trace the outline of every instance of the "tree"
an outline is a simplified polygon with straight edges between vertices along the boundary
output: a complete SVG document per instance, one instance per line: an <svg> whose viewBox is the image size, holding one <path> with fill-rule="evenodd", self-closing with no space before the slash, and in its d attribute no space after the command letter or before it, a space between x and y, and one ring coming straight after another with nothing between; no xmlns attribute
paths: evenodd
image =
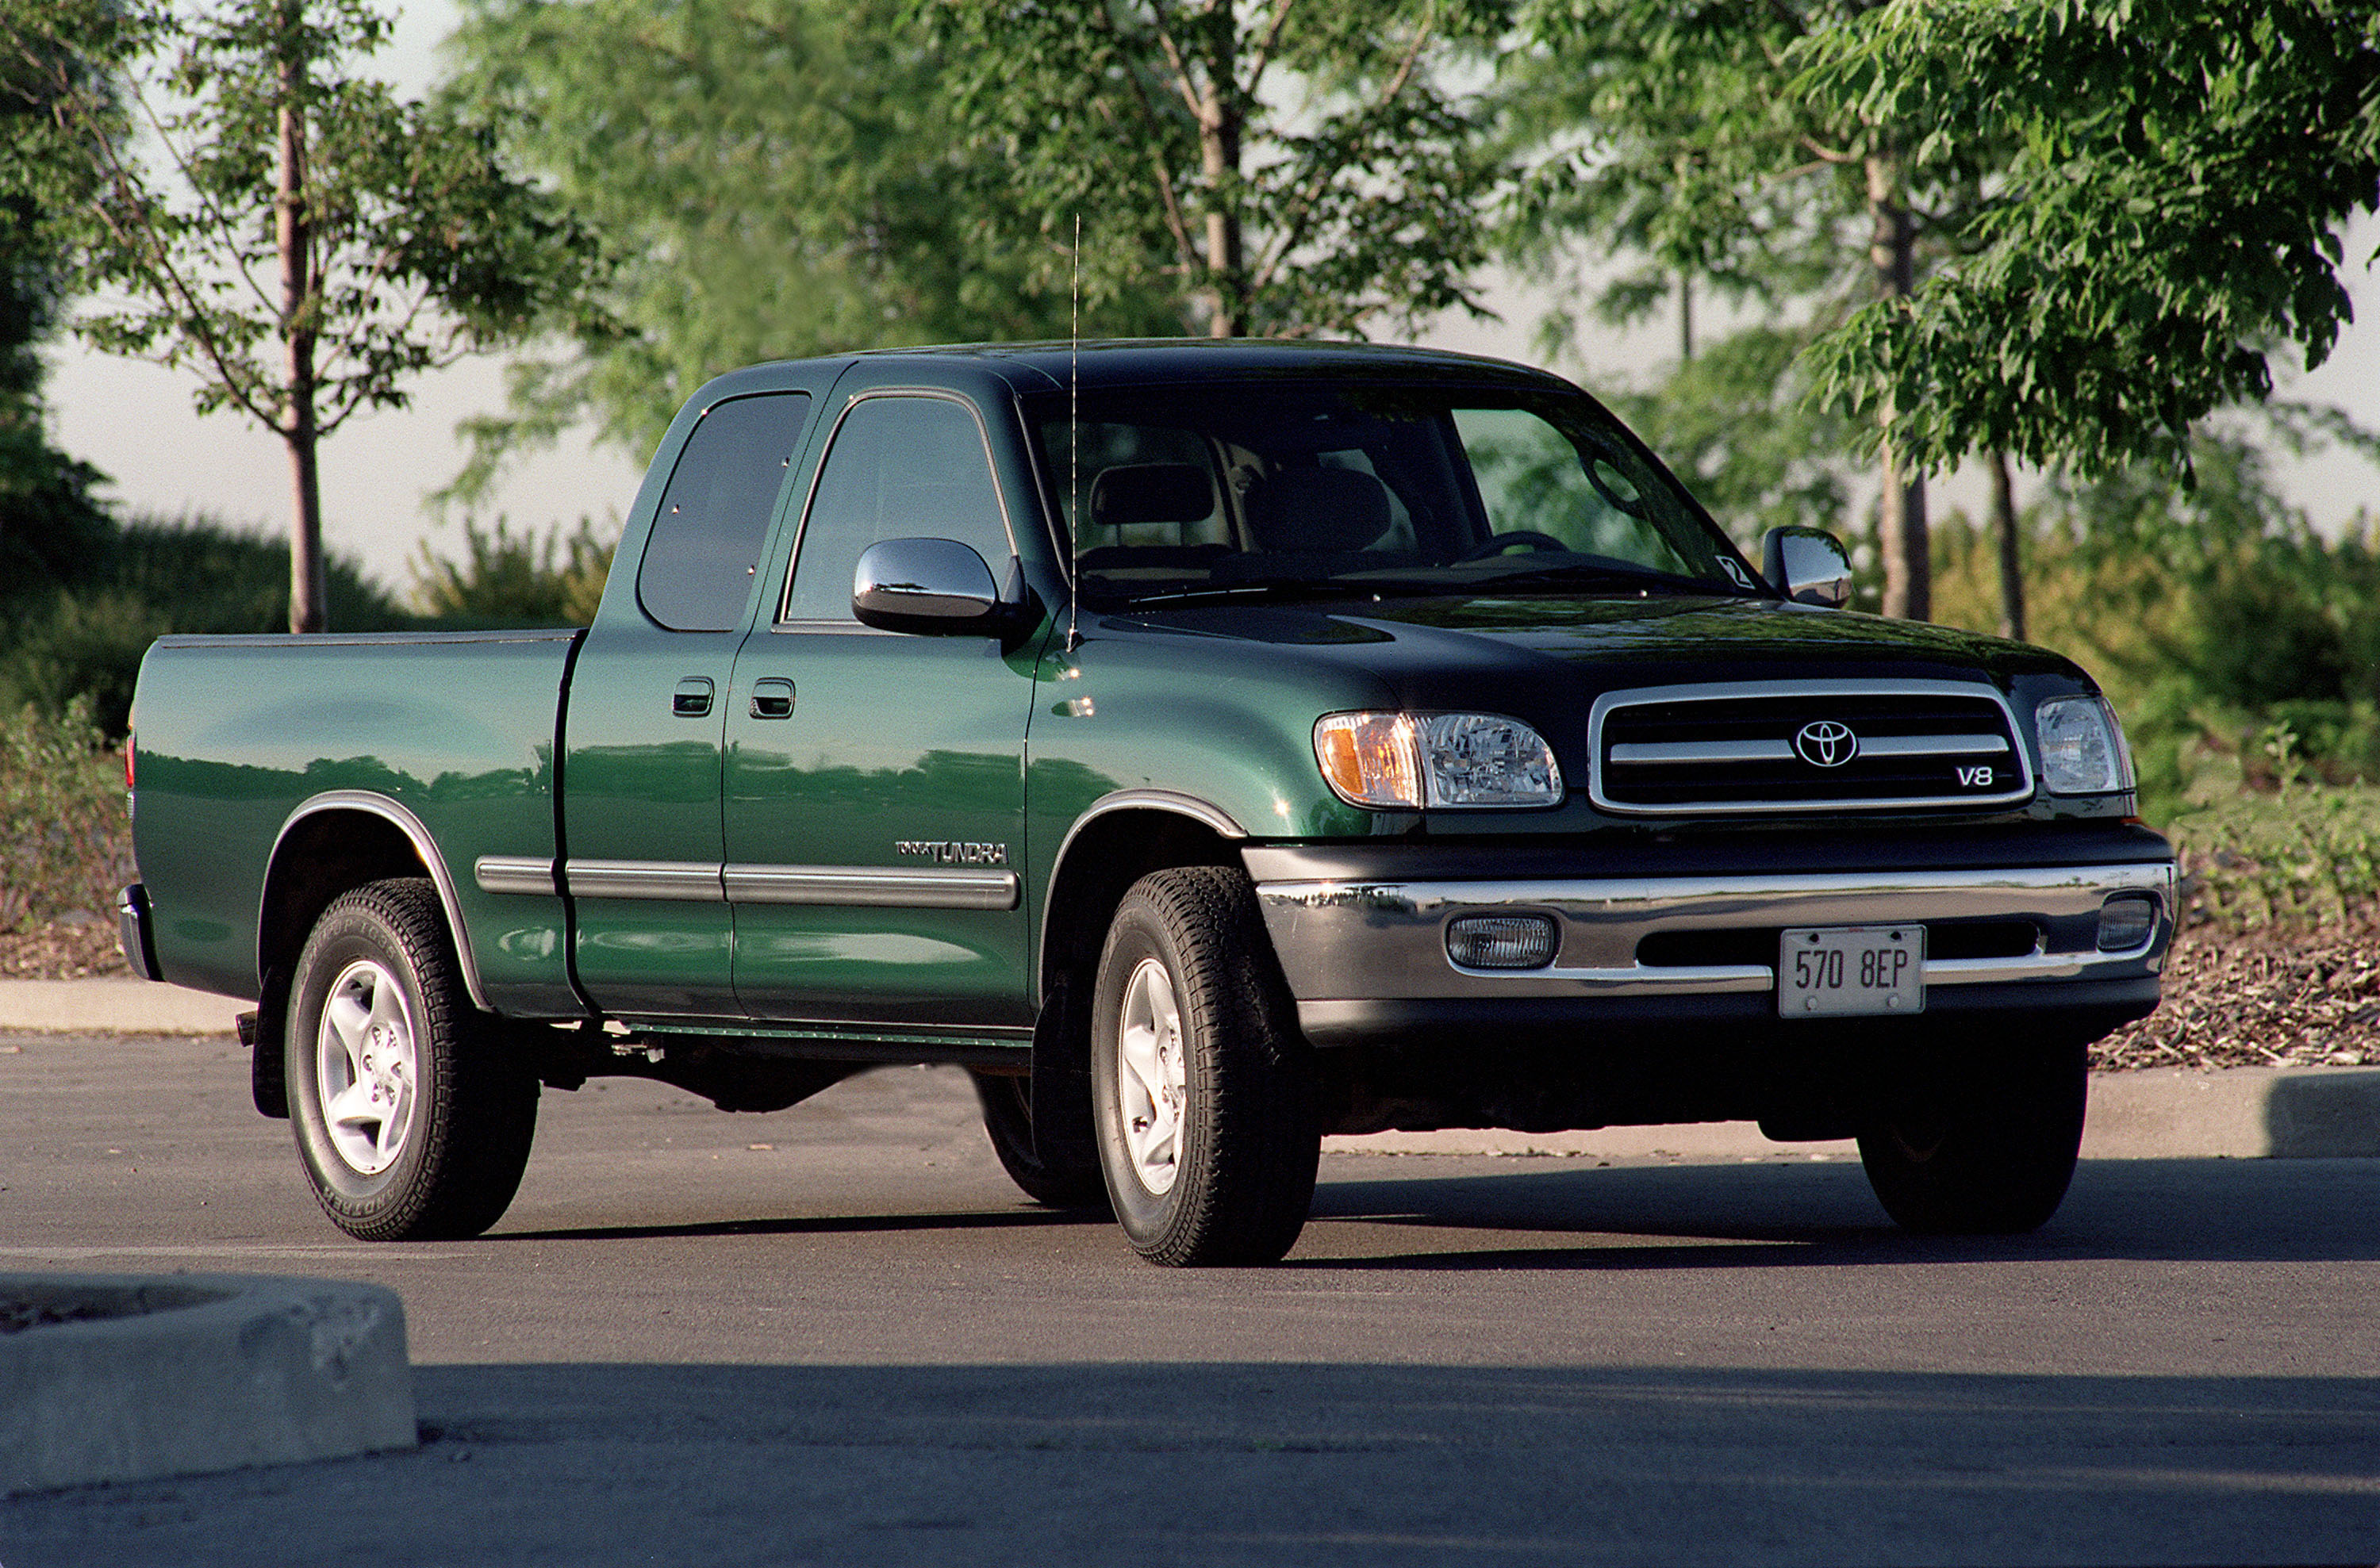
<svg viewBox="0 0 2380 1568"><path fill-rule="evenodd" d="M978 168L951 119L946 66L887 0L465 0L466 22L448 47L458 66L454 90L509 126L508 145L621 259L604 296L622 330L580 334L569 356L518 365L511 414L478 423L478 452L455 490L472 500L503 457L591 412L609 439L648 449L686 397L713 374L755 360L896 344L1064 334L1071 320L1067 290L1033 287L1031 261L1005 244L986 244L992 211L1009 200L996 168ZM1165 323L1144 292L1129 292L1108 307L1102 325L1129 332Z"/></svg>
<svg viewBox="0 0 2380 1568"><path fill-rule="evenodd" d="M1483 106L1450 87L1472 49L1495 37L1506 19L1501 0L1088 0L1063 6L1014 0L910 0L911 12L953 64L959 115L1008 196L1002 220L1051 283L1062 288L1079 216L1084 296L1095 303L1160 279L1188 328L1218 336L1358 333L1376 318L1407 320L1457 306L1479 309L1470 274L1486 257L1486 202L1499 176Z"/></svg>
<svg viewBox="0 0 2380 1568"><path fill-rule="evenodd" d="M1546 154L1524 186L1520 228L1541 256L1579 236L1645 257L1648 267L1619 278L1603 295L1604 312L1621 320L1643 315L1694 280L1735 301L1756 303L1809 335L1840 324L1861 300L1901 301L1960 241L1975 185L1988 161L1985 142L1908 113L1876 115L1811 94L1800 81L1799 53L1868 10L1869 0L1538 0L1525 17L1533 48L1507 64L1508 89ZM1887 398L1862 406L1880 455L1879 524L1886 613L1925 619L1930 610L1925 467L1905 434L1913 410Z"/></svg>
<svg viewBox="0 0 2380 1568"><path fill-rule="evenodd" d="M292 489L290 628L320 632L325 624L318 445L359 409L404 405L404 378L507 340L573 308L602 269L598 250L582 228L499 161L494 126L441 104L406 102L350 67L384 41L388 21L360 0L226 0L186 6L168 0L0 0L0 44L45 103L46 117L0 172L0 190L33 200L73 265L71 283L112 295L76 323L94 346L195 370L201 413L235 408L275 433L288 451ZM143 162L143 141L153 140L161 161Z"/></svg>
<svg viewBox="0 0 2380 1568"><path fill-rule="evenodd" d="M1949 5L1898 0L1800 48L1803 89L1845 115L1949 127L2010 149L1971 224L1968 251L1910 294L1862 310L1813 352L1820 385L1857 411L1902 410L1899 438L1916 461L1945 465L1973 451L2000 450L2098 475L2142 458L2188 469L2192 425L2228 404L2262 402L2271 392L2270 353L2287 344L2318 365L2351 311L2338 275L2342 222L2380 200L2380 9L2357 0L1962 0ZM1945 156L1949 128L1914 148L1920 167Z"/></svg>
<svg viewBox="0 0 2380 1568"><path fill-rule="evenodd" d="M13 598L25 588L56 582L107 528L107 520L89 494L101 476L55 449L48 440L42 389L45 369L39 349L54 330L65 290L65 265L40 225L40 211L27 193L0 193L0 598ZM0 158L5 158L50 112L43 77L20 62L0 54Z"/></svg>

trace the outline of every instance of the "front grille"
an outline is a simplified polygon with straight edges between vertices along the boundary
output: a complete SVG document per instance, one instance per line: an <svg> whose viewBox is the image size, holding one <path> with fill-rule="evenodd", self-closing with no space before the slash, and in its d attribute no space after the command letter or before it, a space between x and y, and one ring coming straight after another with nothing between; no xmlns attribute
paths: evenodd
<svg viewBox="0 0 2380 1568"><path fill-rule="evenodd" d="M1654 688L1611 694L1597 701L1591 724L1595 763L1590 795L1597 808L1623 814L1665 814L1895 809L1975 810L2022 802L2034 791L2029 765L2010 708L1992 687L1952 681L1808 681Z"/></svg>

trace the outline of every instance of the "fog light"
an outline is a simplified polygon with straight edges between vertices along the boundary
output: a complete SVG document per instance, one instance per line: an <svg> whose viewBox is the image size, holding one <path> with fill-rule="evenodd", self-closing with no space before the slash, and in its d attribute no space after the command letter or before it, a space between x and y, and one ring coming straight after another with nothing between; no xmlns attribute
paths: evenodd
<svg viewBox="0 0 2380 1568"><path fill-rule="evenodd" d="M1446 933L1447 952L1456 966L1476 969L1520 970L1542 968L1551 963L1559 943L1555 920L1546 915L1463 916L1450 921Z"/></svg>
<svg viewBox="0 0 2380 1568"><path fill-rule="evenodd" d="M2155 925L2156 901L2145 896L2121 896L2109 899L2100 910L2096 946L2103 952L2125 951L2141 947L2148 940Z"/></svg>

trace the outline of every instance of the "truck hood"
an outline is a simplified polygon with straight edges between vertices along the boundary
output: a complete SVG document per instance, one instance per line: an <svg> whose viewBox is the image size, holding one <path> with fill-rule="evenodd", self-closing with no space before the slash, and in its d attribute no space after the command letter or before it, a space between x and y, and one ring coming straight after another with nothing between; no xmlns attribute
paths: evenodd
<svg viewBox="0 0 2380 1568"><path fill-rule="evenodd" d="M1269 645L1284 658L1360 666L1389 683L1401 705L1412 707L1492 708L1529 718L1543 700L1560 709L1609 690L1698 681L1848 678L1982 680L2006 690L2028 675L2088 687L2088 678L2070 661L2041 648L1950 628L1776 601L1687 597L1636 599L1481 596L1399 599L1362 605L1205 605L1130 617L1148 629Z"/></svg>

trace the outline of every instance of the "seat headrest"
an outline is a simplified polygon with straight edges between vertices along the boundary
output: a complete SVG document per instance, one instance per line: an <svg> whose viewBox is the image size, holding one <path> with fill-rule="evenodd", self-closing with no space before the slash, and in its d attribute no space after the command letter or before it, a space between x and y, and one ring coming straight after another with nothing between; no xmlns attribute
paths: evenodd
<svg viewBox="0 0 2380 1568"><path fill-rule="evenodd" d="M1358 470L1336 467L1282 468L1253 488L1248 499L1248 523L1257 548L1269 552L1337 553L1359 550L1378 540L1390 527L1391 514L1388 491L1377 476Z"/></svg>
<svg viewBox="0 0 2380 1568"><path fill-rule="evenodd" d="M1206 469L1191 464L1158 463L1112 466L1098 474L1090 491L1089 514L1092 525L1108 528L1144 524L1185 524L1201 521L1213 514L1216 502L1213 484Z"/></svg>

